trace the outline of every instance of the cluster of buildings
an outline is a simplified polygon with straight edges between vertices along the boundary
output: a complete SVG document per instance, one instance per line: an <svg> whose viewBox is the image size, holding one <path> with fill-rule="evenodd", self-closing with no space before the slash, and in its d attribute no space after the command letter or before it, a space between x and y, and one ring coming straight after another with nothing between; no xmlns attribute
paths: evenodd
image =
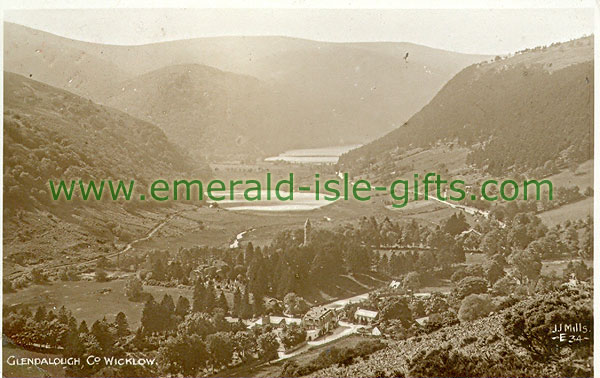
<svg viewBox="0 0 600 378"><path fill-rule="evenodd" d="M277 328L281 328L285 326L297 325L304 327L307 331L307 341L312 341L331 332L339 326L339 314L334 309L324 306L317 306L310 309L302 318L298 318L281 316L273 316L265 315L254 321L248 324L249 328L260 326L260 327L270 325ZM354 314L353 323L366 326L370 326L374 324L378 321L379 313L376 311L358 308ZM373 335L378 336L382 334L377 330L373 329Z"/></svg>
<svg viewBox="0 0 600 378"><path fill-rule="evenodd" d="M307 338L309 341L317 338L331 331L337 327L338 320L336 315L332 309L322 306L318 306L310 309L302 318L302 324L307 330Z"/></svg>

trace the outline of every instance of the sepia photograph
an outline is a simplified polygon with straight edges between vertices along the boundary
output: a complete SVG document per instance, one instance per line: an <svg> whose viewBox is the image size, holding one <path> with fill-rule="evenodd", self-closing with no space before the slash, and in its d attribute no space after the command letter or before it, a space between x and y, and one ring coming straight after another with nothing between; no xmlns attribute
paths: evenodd
<svg viewBox="0 0 600 378"><path fill-rule="evenodd" d="M359 1L138 1L7 0L3 5L2 377L594 377L594 57L598 3L583 0L549 1Z"/></svg>

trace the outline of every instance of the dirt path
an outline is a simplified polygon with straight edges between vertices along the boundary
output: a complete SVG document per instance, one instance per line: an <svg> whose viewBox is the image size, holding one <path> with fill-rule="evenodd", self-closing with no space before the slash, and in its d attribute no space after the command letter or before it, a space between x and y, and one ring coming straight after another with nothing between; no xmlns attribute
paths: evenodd
<svg viewBox="0 0 600 378"><path fill-rule="evenodd" d="M82 267L96 262L103 257L108 259L116 257L131 250L135 244L148 240L154 236L159 230L175 217L186 210L180 210L167 216L159 223L143 236L130 242L123 248L117 251L91 259L83 261L65 263L44 268L47 271L51 271L67 267ZM17 272L7 275L8 278L13 279L21 275L28 273L31 269Z"/></svg>

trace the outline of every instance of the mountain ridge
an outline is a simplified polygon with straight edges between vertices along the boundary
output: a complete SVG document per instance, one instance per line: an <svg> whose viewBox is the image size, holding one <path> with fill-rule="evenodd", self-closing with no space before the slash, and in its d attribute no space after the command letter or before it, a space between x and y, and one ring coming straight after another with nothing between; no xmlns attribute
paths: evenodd
<svg viewBox="0 0 600 378"><path fill-rule="evenodd" d="M375 42L364 43L318 42L288 37L210 37L134 46L103 45L77 41L5 22L5 42L6 70L28 76L34 66L33 78L57 87L71 90L100 104L115 96L115 89L124 82L167 66L185 64L201 64L234 74L250 75L265 83L258 102L267 108L258 110L279 124L273 134L241 135L257 142L248 155L255 156L297 148L360 143L381 136L424 106L453 75L468 64L482 60L484 56L462 54L407 43ZM263 128L264 118L256 118L252 112L248 116L253 122L240 121L233 125L222 122L219 128L229 135L235 135L237 130L245 127L248 134ZM232 147L229 140L217 138L210 149L193 153L220 159ZM49 65L45 55L60 56L61 75L55 75L57 63ZM89 63L83 72L67 62L82 59ZM118 105L122 111L128 104L122 100ZM229 88L229 96L235 96L236 88ZM215 104L215 108L220 109L228 104ZM172 118L170 128L180 120ZM218 114L209 114L206 118L216 118ZM207 137L198 132L194 138ZM66 51L65 58L56 51ZM200 131L208 125L199 125ZM244 153L238 149L233 154Z"/></svg>

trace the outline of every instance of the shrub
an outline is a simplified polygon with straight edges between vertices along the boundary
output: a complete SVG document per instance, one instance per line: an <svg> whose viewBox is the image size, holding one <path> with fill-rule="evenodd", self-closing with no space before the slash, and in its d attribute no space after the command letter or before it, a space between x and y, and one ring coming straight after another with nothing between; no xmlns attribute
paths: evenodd
<svg viewBox="0 0 600 378"><path fill-rule="evenodd" d="M489 261L484 266L484 271L485 277L492 286L494 284L505 275L504 269L502 267L498 262L494 261Z"/></svg>
<svg viewBox="0 0 600 378"><path fill-rule="evenodd" d="M513 296L507 296L509 297L504 296L506 297L499 297L495 299L494 306L498 312L499 311L509 308L513 306L519 302L519 301L520 300Z"/></svg>
<svg viewBox="0 0 600 378"><path fill-rule="evenodd" d="M59 278L63 281L78 281L80 278L78 273L75 269L68 267L63 269L62 269L59 274Z"/></svg>
<svg viewBox="0 0 600 378"><path fill-rule="evenodd" d="M457 299L461 300L468 296L472 294L479 294L487 292L487 281L480 277L476 277L470 276L463 279L459 282L454 290L454 295Z"/></svg>
<svg viewBox="0 0 600 378"><path fill-rule="evenodd" d="M590 266L589 269L583 261L575 262L570 261L567 265L566 269L563 272L563 278L569 278L573 275L577 280L586 280L593 276L593 270Z"/></svg>
<svg viewBox="0 0 600 378"><path fill-rule="evenodd" d="M429 316L433 314L441 313L447 310L449 306L445 298L440 295L436 293L433 293L430 299L426 301L425 310L425 315Z"/></svg>
<svg viewBox="0 0 600 378"><path fill-rule="evenodd" d="M378 369L373 372L372 377L379 378L404 378L405 376L404 371L397 369L390 371L388 370Z"/></svg>
<svg viewBox="0 0 600 378"><path fill-rule="evenodd" d="M458 282L464 278L468 276L464 267L460 267L462 268L457 269L452 275L450 279L453 283L457 283Z"/></svg>
<svg viewBox="0 0 600 378"><path fill-rule="evenodd" d="M490 299L488 295L483 295L471 294L462 301L458 314L458 319L462 322L469 321L473 321L479 318L487 316L491 312L493 307Z"/></svg>
<svg viewBox="0 0 600 378"><path fill-rule="evenodd" d="M484 277L484 271L483 267L479 264L474 264L464 267L460 268L455 271L451 277L451 281L456 283L467 277L471 276L476 277Z"/></svg>
<svg viewBox="0 0 600 378"><path fill-rule="evenodd" d="M379 340L363 340L356 344L354 348L354 356L358 357L359 356L365 356L370 354L385 347L385 344Z"/></svg>
<svg viewBox="0 0 600 378"><path fill-rule="evenodd" d="M351 364L356 357L365 357L385 347L385 344L378 340L366 340L360 342L353 348L342 348L334 347L328 348L320 352L318 356L309 362L299 366L296 362L291 362L283 365L282 376L304 376L316 371L335 364L340 364L345 366Z"/></svg>
<svg viewBox="0 0 600 378"><path fill-rule="evenodd" d="M30 283L29 279L25 276L23 276L16 278L13 282L13 288L15 289L19 289L27 287Z"/></svg>
<svg viewBox="0 0 600 378"><path fill-rule="evenodd" d="M428 334L434 331L444 327L448 327L460 323L456 315L453 311L446 311L442 313L438 313L430 315L425 325L425 329Z"/></svg>
<svg viewBox="0 0 600 378"><path fill-rule="evenodd" d="M404 298L399 298L401 299L396 299L385 305L381 311L381 318L384 320L392 320L397 319L402 321L404 327L408 327L413 321L412 314L407 302Z"/></svg>
<svg viewBox="0 0 600 378"><path fill-rule="evenodd" d="M299 366L297 362L289 359L284 362L282 369L281 375L284 377L295 377L299 376L298 373Z"/></svg>
<svg viewBox="0 0 600 378"><path fill-rule="evenodd" d="M415 355L408 363L408 376L413 377L518 377L543 376L543 371L521 356L517 355L514 351L505 347L492 353L467 355L460 351L455 350L450 346L443 346L427 351L423 350Z"/></svg>
<svg viewBox="0 0 600 378"><path fill-rule="evenodd" d="M514 293L518 285L514 279L510 277L506 276L501 278L496 282L492 288L492 294L496 296L508 296Z"/></svg>
<svg viewBox="0 0 600 378"><path fill-rule="evenodd" d="M491 344L502 339L501 338L497 333L493 333L495 334L489 336L486 338L486 342L487 344Z"/></svg>
<svg viewBox="0 0 600 378"><path fill-rule="evenodd" d="M95 273L95 278L97 282L106 282L109 280L106 272L102 269L98 268Z"/></svg>
<svg viewBox="0 0 600 378"><path fill-rule="evenodd" d="M10 293L15 291L12 283L8 278L4 277L3 280L3 293Z"/></svg>
<svg viewBox="0 0 600 378"><path fill-rule="evenodd" d="M552 330L557 325L581 323L588 333L587 337L591 337L590 332L593 319L591 298L567 291L560 291L519 306L514 306L511 311L506 314L503 321L504 333L526 349L538 360L546 361L562 354L566 347L580 357L590 357L592 350L590 341L560 343L552 338ZM577 335L586 337L586 332L578 332Z"/></svg>
<svg viewBox="0 0 600 378"><path fill-rule="evenodd" d="M31 281L34 283L41 284L46 283L48 279L46 273L39 268L38 269L37 267L32 269L30 274L31 278Z"/></svg>
<svg viewBox="0 0 600 378"><path fill-rule="evenodd" d="M586 359L573 359L573 357L561 360L561 364L559 370L559 376L566 377L590 377L594 376L593 371L593 356Z"/></svg>
<svg viewBox="0 0 600 378"><path fill-rule="evenodd" d="M421 286L421 277L419 273L417 272L410 272L404 277L403 286L407 289L414 290L412 291L419 289Z"/></svg>
<svg viewBox="0 0 600 378"><path fill-rule="evenodd" d="M477 341L479 339L475 336L470 336L463 338L461 341L461 346L463 346L463 347L471 344Z"/></svg>

